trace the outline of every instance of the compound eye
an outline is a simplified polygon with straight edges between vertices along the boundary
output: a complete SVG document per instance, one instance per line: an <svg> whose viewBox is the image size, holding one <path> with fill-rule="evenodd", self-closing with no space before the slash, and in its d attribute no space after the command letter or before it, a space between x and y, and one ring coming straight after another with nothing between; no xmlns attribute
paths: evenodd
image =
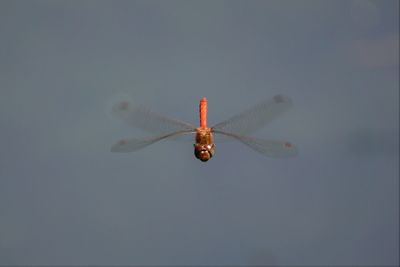
<svg viewBox="0 0 400 267"><path fill-rule="evenodd" d="M211 157L210 153L206 150L201 150L200 152L199 150L198 157L199 159L204 162L209 160Z"/></svg>

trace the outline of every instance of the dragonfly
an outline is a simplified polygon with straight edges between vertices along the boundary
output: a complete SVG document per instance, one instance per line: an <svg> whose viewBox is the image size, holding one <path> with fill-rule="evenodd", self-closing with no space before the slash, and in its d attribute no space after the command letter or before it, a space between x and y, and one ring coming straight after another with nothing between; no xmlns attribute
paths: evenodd
<svg viewBox="0 0 400 267"><path fill-rule="evenodd" d="M201 98L199 105L199 116L200 122L198 127L180 120L167 117L159 113L153 111L141 105L136 105L128 101L121 101L113 105L112 112L115 116L121 119L130 125L140 128L153 134L152 136L140 139L136 138L122 139L115 143L111 148L112 152L126 153L136 151L162 140L184 135L194 135L194 154L196 158L205 163L215 155L214 135L221 135L241 142L256 151L268 157L279 158L293 157L297 155L297 147L290 142L278 140L266 140L250 136L249 135L265 126L280 115L288 110L292 105L292 100L287 96L281 94L265 100L244 111L210 127L209 128L207 123L208 103L205 97Z"/></svg>

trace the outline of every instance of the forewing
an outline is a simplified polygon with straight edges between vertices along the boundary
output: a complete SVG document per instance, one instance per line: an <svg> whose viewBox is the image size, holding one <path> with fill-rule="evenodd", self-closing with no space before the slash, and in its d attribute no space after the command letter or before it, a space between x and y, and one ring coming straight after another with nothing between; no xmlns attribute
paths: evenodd
<svg viewBox="0 0 400 267"><path fill-rule="evenodd" d="M194 131L195 127L193 125L174 119L173 119L152 111L140 105L135 105L130 102L126 101L122 101L114 105L112 109L112 113L130 125L144 130L153 134L162 136L163 135L175 132L180 132Z"/></svg>
<svg viewBox="0 0 400 267"><path fill-rule="evenodd" d="M292 106L292 102L290 98L286 96L282 95L275 95L272 99L268 99L241 113L213 126L212 129L217 131L221 131L238 135L247 135L252 133L263 127L278 116L286 111Z"/></svg>
<svg viewBox="0 0 400 267"><path fill-rule="evenodd" d="M214 133L224 135L235 139L239 141L248 146L254 150L268 157L277 158L284 158L293 157L297 155L298 151L296 147L292 144L288 142L280 141L266 140L245 136L241 136L221 131L214 131Z"/></svg>
<svg viewBox="0 0 400 267"><path fill-rule="evenodd" d="M116 143L111 147L111 152L127 153L136 151L161 140L171 137L180 136L193 133L191 130L189 131L182 131L164 135L156 136L151 138L143 139L138 139L134 138L130 139L122 139Z"/></svg>

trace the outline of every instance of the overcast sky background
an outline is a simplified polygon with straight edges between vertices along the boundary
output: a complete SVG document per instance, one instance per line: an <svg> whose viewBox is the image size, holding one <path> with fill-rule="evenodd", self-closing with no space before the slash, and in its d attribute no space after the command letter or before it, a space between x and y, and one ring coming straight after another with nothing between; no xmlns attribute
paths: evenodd
<svg viewBox="0 0 400 267"><path fill-rule="evenodd" d="M0 8L0 265L26 264L102 264L303 265L398 265L399 183L398 177L399 143L399 1L47 1L3 1ZM198 100L205 95L209 101L209 123L213 124L279 93L290 95L295 106L287 113L254 135L259 137L292 141L299 149L299 157L291 159L269 159L235 141L218 143L215 157L205 164L193 156L193 142L161 142L133 154L116 154L109 152L111 145L120 138L145 136L141 132L110 116L112 102L128 97L166 115L198 124Z"/></svg>

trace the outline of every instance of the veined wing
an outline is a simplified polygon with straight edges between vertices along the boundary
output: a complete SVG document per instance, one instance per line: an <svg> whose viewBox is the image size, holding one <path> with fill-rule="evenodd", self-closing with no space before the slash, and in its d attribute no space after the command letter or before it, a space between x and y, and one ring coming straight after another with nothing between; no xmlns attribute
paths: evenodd
<svg viewBox="0 0 400 267"><path fill-rule="evenodd" d="M212 129L216 131L221 131L238 135L247 135L252 133L256 131L264 126L284 112L288 110L292 106L292 102L290 98L286 96L282 95L275 95L272 99L268 99L241 113L213 126Z"/></svg>
<svg viewBox="0 0 400 267"><path fill-rule="evenodd" d="M116 143L111 147L111 152L115 152L126 153L135 151L143 148L154 143L167 138L182 135L189 134L193 133L192 129L187 131L181 131L163 135L161 135L149 138L143 139L138 139L134 138L130 139L122 139Z"/></svg>
<svg viewBox="0 0 400 267"><path fill-rule="evenodd" d="M239 141L248 146L254 150L268 157L279 158L284 158L293 157L298 154L297 148L292 144L288 142L280 141L266 140L245 136L233 134L227 132L215 130L213 132L217 134L221 134L235 139Z"/></svg>
<svg viewBox="0 0 400 267"><path fill-rule="evenodd" d="M112 106L112 113L130 125L160 136L177 132L187 132L195 130L195 126L175 119L169 118L158 113L152 111L140 105L135 105L127 101L122 101Z"/></svg>

